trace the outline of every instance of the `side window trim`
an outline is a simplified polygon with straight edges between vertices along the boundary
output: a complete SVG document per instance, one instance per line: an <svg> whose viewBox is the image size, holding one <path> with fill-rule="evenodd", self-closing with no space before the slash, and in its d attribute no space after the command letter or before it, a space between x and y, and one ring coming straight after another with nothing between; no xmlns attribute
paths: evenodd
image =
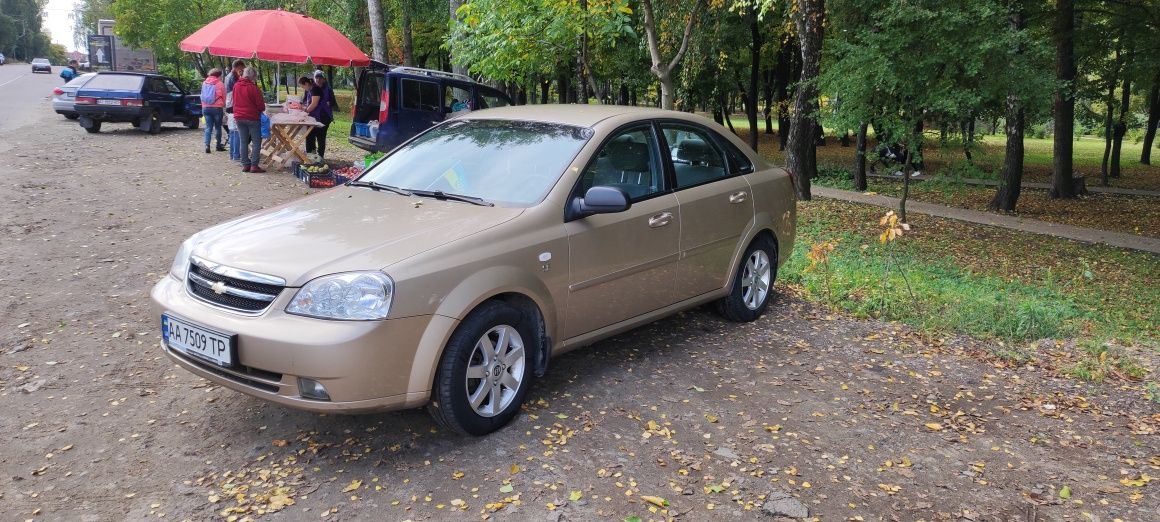
<svg viewBox="0 0 1160 522"><path fill-rule="evenodd" d="M634 199L629 199L632 204L673 193L673 184L665 165L664 156L661 152L662 139L653 121L636 121L621 126L610 133L596 148L597 154L614 139L628 132L640 129L646 131L652 144L650 152L652 159L659 167L663 185L657 192ZM595 164L599 158L598 154L590 158L580 171L580 175L576 180L565 203L564 215L573 198L584 196L581 191L585 175Z"/></svg>
<svg viewBox="0 0 1160 522"><path fill-rule="evenodd" d="M726 175L722 177L683 187L678 187L676 180L676 170L670 154L665 157L665 161L672 173L671 186L677 192L711 183L736 177L743 174L732 168L730 155L724 144L720 143L721 139L716 132L697 123L674 119L656 120L657 133L664 142L665 150L671 150L663 129L665 125L683 126L693 129L702 133L708 138L707 143L717 152L721 155Z"/></svg>

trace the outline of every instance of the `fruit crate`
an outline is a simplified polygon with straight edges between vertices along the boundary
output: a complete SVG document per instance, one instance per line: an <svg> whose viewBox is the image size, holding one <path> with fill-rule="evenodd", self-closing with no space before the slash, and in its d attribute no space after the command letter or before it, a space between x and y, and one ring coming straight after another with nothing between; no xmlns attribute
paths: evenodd
<svg viewBox="0 0 1160 522"><path fill-rule="evenodd" d="M312 164L299 164L295 169L295 174L297 178L301 180L308 186L312 188L326 188L336 186L336 179L331 171L330 166L324 163L314 163Z"/></svg>

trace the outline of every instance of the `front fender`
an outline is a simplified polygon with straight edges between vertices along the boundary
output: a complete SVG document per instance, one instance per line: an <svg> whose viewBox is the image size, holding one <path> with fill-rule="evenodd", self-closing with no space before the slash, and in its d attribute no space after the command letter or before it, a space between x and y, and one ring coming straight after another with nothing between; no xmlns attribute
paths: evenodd
<svg viewBox="0 0 1160 522"><path fill-rule="evenodd" d="M471 274L450 290L440 303L421 341L412 364L408 391L430 390L444 349L461 319L485 301L506 294L519 294L531 300L539 309L547 335L552 339L558 338L554 335L558 327L556 307L549 289L536 274L515 266L499 266L487 268Z"/></svg>

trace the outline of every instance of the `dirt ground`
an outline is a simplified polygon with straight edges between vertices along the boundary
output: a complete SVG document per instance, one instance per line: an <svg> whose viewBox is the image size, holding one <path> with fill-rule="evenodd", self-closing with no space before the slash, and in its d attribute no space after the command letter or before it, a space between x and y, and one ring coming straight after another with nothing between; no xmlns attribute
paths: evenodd
<svg viewBox="0 0 1160 522"><path fill-rule="evenodd" d="M287 410L207 383L175 367L160 353L158 319L147 312L148 289L165 273L181 240L203 227L307 193L288 173L245 175L223 154L200 151L200 134L175 127L153 137L120 125L90 136L71 122L55 120L0 138L0 476L0 520L287 520L649 520L753 520L773 517L762 506L826 520L1160 520L1160 418L1156 405L1109 385L1078 384L1035 367L1010 368L986 356L992 345L966 338L930 339L893 324L849 319L804 303L787 287L763 319L745 326L725 322L705 310L690 311L554 360L549 376L531 389L526 410L508 428L485 438L465 438L438 430L423 410L340 418Z"/></svg>

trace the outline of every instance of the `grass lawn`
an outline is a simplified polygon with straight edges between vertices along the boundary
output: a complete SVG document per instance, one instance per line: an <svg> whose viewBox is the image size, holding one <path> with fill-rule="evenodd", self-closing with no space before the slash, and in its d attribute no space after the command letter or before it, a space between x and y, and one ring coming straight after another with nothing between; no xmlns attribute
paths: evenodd
<svg viewBox="0 0 1160 522"><path fill-rule="evenodd" d="M1004 153L1005 136L985 135L973 152L973 165L966 163L960 144L951 141L946 148L939 148L937 133L928 133L924 153L928 174L939 174L960 177L997 179ZM1134 188L1160 191L1160 140L1153 154L1154 165L1148 166L1138 163L1142 144L1125 138L1121 155L1122 177L1110 180L1113 187ZM1094 186L1100 184L1100 169L1104 146L1103 138L1085 136L1074 141L1073 163L1075 171L1086 176L1088 185ZM1053 153L1052 139L1025 138L1025 181L1050 183ZM855 151L852 138L850 147L842 147L837 139L828 133L826 145L818 148L818 161L820 166L851 170L853 165ZM759 143L760 155L777 164L784 164L784 153L779 150L776 135L763 134L764 123L760 123L762 134ZM747 138L748 124L744 117L734 116L731 121L743 140Z"/></svg>
<svg viewBox="0 0 1160 522"><path fill-rule="evenodd" d="M996 340L995 355L1012 364L1033 361L1091 381L1115 376L1130 381L1159 381L1152 372L1160 366L1160 284L1160 256L1075 242L915 214L911 231L889 246L878 243L883 209L829 200L799 202L798 235L794 254L779 276L809 297L854 315L900 321L935 335L962 333ZM825 262L811 267L807 254L814 244L837 240L837 245ZM1053 349L1040 354L1044 338Z"/></svg>
<svg viewBox="0 0 1160 522"><path fill-rule="evenodd" d="M1015 214L1029 218L1160 238L1160 198L1126 196L1094 193L1074 200L1055 200L1048 198L1046 190L1024 188ZM953 143L944 148L938 146L937 135L928 134L925 174L936 176L934 180L912 183L910 197L916 200L984 211L997 189L961 183L962 178L995 179L1004 154L1005 136L985 136L974 153L974 164L967 163L958 144ZM854 161L854 146L842 147L834 137L828 137L826 146L818 147L819 177L814 183L849 190L853 189L851 169ZM1123 176L1110 182L1112 186L1160 191L1160 151L1155 154L1158 165L1146 166L1138 163L1141 144L1126 140L1121 160ZM1027 138L1025 142L1025 181L1050 182L1053 143L1050 139ZM1103 149L1103 139L1084 137L1075 141L1075 170L1086 175L1089 186L1098 185ZM777 136L761 133L758 150L764 158L778 164L784 164L784 153L778 150ZM902 185L898 180L870 179L868 191L896 197L901 196ZM747 122L734 117L734 124L744 140L748 136Z"/></svg>

